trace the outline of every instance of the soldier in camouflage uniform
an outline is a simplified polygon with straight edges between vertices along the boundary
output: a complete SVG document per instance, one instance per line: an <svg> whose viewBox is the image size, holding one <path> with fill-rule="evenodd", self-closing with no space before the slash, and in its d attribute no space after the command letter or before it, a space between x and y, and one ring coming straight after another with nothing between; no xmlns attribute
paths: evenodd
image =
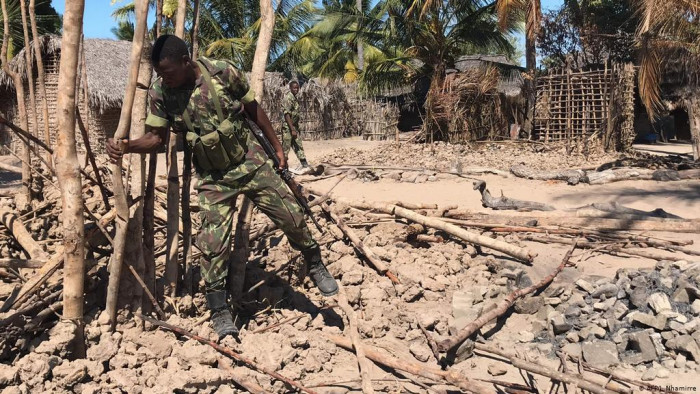
<svg viewBox="0 0 700 394"><path fill-rule="evenodd" d="M290 148L293 148L303 168L308 168L309 166L305 155L299 130L299 122L300 118L299 103L297 96L299 89L299 83L293 80L289 85L290 90L285 96L283 100L283 117L282 134L281 136L283 151L287 159Z"/></svg>
<svg viewBox="0 0 700 394"><path fill-rule="evenodd" d="M151 61L159 77L149 89L150 103L146 122L147 132L145 136L134 140L108 141L107 150L112 160L118 160L125 153L148 153L157 151L164 143L168 129L184 133L188 146L192 149L195 169L199 178L195 187L199 195L201 226L196 242L203 253L201 271L206 287L206 297L211 310L214 329L221 337L239 333L227 304L226 285L233 225L232 220L235 201L239 194L244 194L284 232L293 247L301 251L308 266L310 276L323 295L330 296L338 292L337 284L323 264L319 247L305 223L302 210L285 184L278 175L251 131L244 117L248 118L257 124L275 149L281 167L287 166L281 146L265 113L257 103L244 74L227 62L204 58L192 62L185 42L174 36L165 35L158 38L153 46Z"/></svg>

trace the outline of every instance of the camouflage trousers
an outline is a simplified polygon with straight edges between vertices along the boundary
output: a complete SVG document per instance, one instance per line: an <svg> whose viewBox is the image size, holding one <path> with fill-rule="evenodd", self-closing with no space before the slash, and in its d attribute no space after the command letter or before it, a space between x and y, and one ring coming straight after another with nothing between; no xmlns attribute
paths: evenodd
<svg viewBox="0 0 700 394"><path fill-rule="evenodd" d="M226 286L233 229L233 217L236 199L239 194L243 194L251 200L257 208L268 216L286 235L292 247L303 252L318 247L305 222L302 209L287 186L275 172L269 161L250 174L234 180L227 180L225 175L220 179L214 179L210 176L202 178L196 187L199 197L201 227L196 242L203 254L203 261L201 265L201 273L206 285L207 291L223 290Z"/></svg>
<svg viewBox="0 0 700 394"><path fill-rule="evenodd" d="M288 127L283 127L282 134L280 139L285 157L288 158L290 148L293 149L298 159L302 162L306 160L306 158L302 142L300 135L293 139L290 131Z"/></svg>

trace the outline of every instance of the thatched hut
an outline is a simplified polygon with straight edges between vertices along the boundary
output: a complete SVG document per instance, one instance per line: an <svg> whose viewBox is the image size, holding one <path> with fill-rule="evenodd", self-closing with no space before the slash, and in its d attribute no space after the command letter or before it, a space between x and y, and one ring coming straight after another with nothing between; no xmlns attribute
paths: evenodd
<svg viewBox="0 0 700 394"><path fill-rule="evenodd" d="M118 123L123 95L125 90L128 71L131 43L127 41L119 41L103 39L85 39L84 44L84 63L86 68L87 82L81 80L78 107L81 112L81 117L89 133L91 145L96 152L102 151L107 138L113 135ZM40 38L41 51L46 74L45 78L49 112L49 126L53 145L58 121L56 112L58 81L58 74L60 63L61 41L59 36L45 35ZM18 125L18 120L16 96L11 79L5 74L0 72L0 111ZM27 109L36 111L39 134L43 136L44 122L40 104L42 98L37 85L35 89L38 108L32 108L29 103L27 79L24 78ZM25 48L10 61L10 67L23 76L26 76ZM5 147L17 148L6 144L13 139L3 135L0 140ZM29 129L34 130L32 123L33 116L29 116ZM78 138L80 150L84 149L82 140ZM84 88L88 93L87 104L85 101ZM33 68L36 74L36 64ZM38 84L36 75L34 81Z"/></svg>

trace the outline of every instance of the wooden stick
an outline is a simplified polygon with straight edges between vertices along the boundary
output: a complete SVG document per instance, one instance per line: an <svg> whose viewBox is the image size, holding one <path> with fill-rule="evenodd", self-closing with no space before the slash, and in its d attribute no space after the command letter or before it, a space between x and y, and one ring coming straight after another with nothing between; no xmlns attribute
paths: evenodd
<svg viewBox="0 0 700 394"><path fill-rule="evenodd" d="M13 302L6 306L7 309L24 301L37 291L60 267L63 262L63 252L60 247L42 267L37 274L24 284L17 297ZM99 224L103 227L115 219L116 213L114 208L100 219ZM98 228L92 230L85 238L88 239L98 232Z"/></svg>
<svg viewBox="0 0 700 394"><path fill-rule="evenodd" d="M538 226L558 226L570 228L574 227L586 229L593 229L599 231L656 231L686 233L700 233L700 219L680 220L669 219L653 220L635 220L600 218L583 218L567 216L536 216L532 214L525 216L519 216L499 214L487 214L461 211L451 211L446 213L447 217L485 223L500 223L500 225L491 225L491 227L522 226L532 226L528 223L536 222Z"/></svg>
<svg viewBox="0 0 700 394"><path fill-rule="evenodd" d="M157 302L157 301L148 287L140 276L136 271L131 264L128 264L128 268L134 277L146 293L151 302L155 309L159 317L164 318L166 317L166 315Z"/></svg>
<svg viewBox="0 0 700 394"><path fill-rule="evenodd" d="M551 368L535 363L530 360L523 360L498 349L480 343L476 343L475 348L482 351L498 355L507 359L510 364L517 368L521 369L565 383L574 385L580 388L596 394L611 394L624 391L617 391L609 390L602 386L586 379L582 376L577 376L557 371Z"/></svg>
<svg viewBox="0 0 700 394"><path fill-rule="evenodd" d="M236 360L245 364L253 369L266 374L291 386L296 388L301 391L311 394L315 394L315 392L306 388L299 383L257 364L251 360L246 358L235 352L229 348L222 346L174 325L137 313L135 314L140 317L140 318L152 324L162 327L179 334L198 341L203 344L208 345L221 353L226 355Z"/></svg>
<svg viewBox="0 0 700 394"><path fill-rule="evenodd" d="M31 259L48 259L48 255L32 237L22 222L15 213L4 208L0 208L0 221L11 233L21 246L27 253Z"/></svg>
<svg viewBox="0 0 700 394"><path fill-rule="evenodd" d="M619 244L610 244L609 246L601 248L601 243L593 242L579 241L578 246L589 249L594 248L600 248L599 251L615 255L623 254L642 257L659 261L664 260L677 261L686 260L686 258L675 256L665 256L656 254L648 251L631 249ZM569 245L573 244L575 241L570 239L553 237L531 236L526 236L522 239L530 241L549 244L554 243Z"/></svg>
<svg viewBox="0 0 700 394"><path fill-rule="evenodd" d="M387 367L406 372L433 380L438 381L446 381L451 384L456 386L465 391L478 394L493 393L493 390L480 383L450 369L445 371L424 364L402 359L395 358L376 348L366 345L362 345L366 357L377 363L381 364ZM349 350L353 349L352 341L344 337L328 335L327 338L338 346L342 347Z"/></svg>
<svg viewBox="0 0 700 394"><path fill-rule="evenodd" d="M446 232L465 241L480 245L491 249L496 250L522 261L531 262L536 257L536 253L530 251L495 239L471 232L437 218L428 217L395 205L379 202L357 201L338 197L334 197L335 200L356 208L373 211L379 211L410 220L425 226L435 228Z"/></svg>
<svg viewBox="0 0 700 394"><path fill-rule="evenodd" d="M0 162L0 169L5 171L12 172L20 173L21 174L22 169L23 168L14 166Z"/></svg>
<svg viewBox="0 0 700 394"><path fill-rule="evenodd" d="M32 259L28 260L20 259L6 258L2 258L0 261L0 268L11 268L15 269L26 268L34 269L43 267L47 260L40 260Z"/></svg>
<svg viewBox="0 0 700 394"><path fill-rule="evenodd" d="M474 321L462 329L455 337L439 342L438 345L439 350L446 352L451 350L462 344L462 343L486 324L504 314L514 304L516 300L547 286L563 269L567 264L571 256L577 245L575 241L572 247L566 254L557 268L552 273L545 277L539 282L528 287L516 290L511 293L497 305L497 307L482 315Z"/></svg>
<svg viewBox="0 0 700 394"><path fill-rule="evenodd" d="M329 205L323 205L322 209L329 214L332 219L353 244L358 251L362 254L379 273L386 276L395 284L399 284L400 282L396 276L391 272L388 269L380 259L369 247L365 246L361 239L357 235L340 217Z"/></svg>
<svg viewBox="0 0 700 394"><path fill-rule="evenodd" d="M362 393L374 393L371 380L370 370L372 365L368 360L365 355L358 329L357 319L354 311L348 302L344 287L339 285L338 304L343 311L348 319L348 330L356 356L362 381Z"/></svg>

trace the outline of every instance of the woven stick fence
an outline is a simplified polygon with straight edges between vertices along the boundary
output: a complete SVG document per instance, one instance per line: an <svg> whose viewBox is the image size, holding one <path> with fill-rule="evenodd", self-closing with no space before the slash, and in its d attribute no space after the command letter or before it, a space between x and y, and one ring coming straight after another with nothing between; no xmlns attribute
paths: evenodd
<svg viewBox="0 0 700 394"><path fill-rule="evenodd" d="M621 150L631 143L630 135L630 119L633 115L634 70L629 66L615 64L611 67L607 66L597 70L581 70L559 69L550 70L549 74L537 78L537 101L533 137L544 142L604 138L605 148ZM623 125L625 137L621 137Z"/></svg>

